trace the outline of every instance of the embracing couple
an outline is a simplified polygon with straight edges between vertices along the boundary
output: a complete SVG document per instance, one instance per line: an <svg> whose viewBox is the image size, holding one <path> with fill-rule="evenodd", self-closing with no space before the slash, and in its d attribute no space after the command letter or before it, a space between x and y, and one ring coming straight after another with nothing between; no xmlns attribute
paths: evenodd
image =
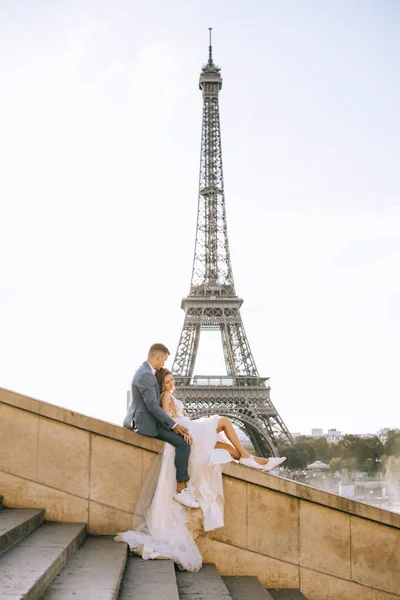
<svg viewBox="0 0 400 600"><path fill-rule="evenodd" d="M124 426L144 435L167 441L148 475L135 510L133 530L118 534L115 540L127 542L132 550L144 558L170 558L182 569L195 572L201 568L202 558L193 538L202 530L209 531L224 526L223 507L222 465L235 459L245 466L267 471L281 464L286 458L264 458L251 456L241 443L229 418L215 415L191 421L180 400L174 396L174 382L172 373L164 367L170 353L167 347L162 344L152 344L147 359L135 373L132 383L132 398L124 422Z"/></svg>

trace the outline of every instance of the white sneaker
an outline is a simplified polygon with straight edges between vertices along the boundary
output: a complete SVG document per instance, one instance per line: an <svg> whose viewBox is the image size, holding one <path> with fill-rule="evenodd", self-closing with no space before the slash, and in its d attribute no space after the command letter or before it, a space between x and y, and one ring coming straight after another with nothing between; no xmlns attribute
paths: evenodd
<svg viewBox="0 0 400 600"><path fill-rule="evenodd" d="M188 489L189 488L185 488L180 492L175 494L173 499L185 506L191 508L199 508L200 506L199 504L193 497L190 493Z"/></svg>
<svg viewBox="0 0 400 600"><path fill-rule="evenodd" d="M274 468L275 468L281 464L286 460L286 457L272 457L268 459L268 463L264 465L263 466L264 471L268 471Z"/></svg>
<svg viewBox="0 0 400 600"><path fill-rule="evenodd" d="M254 468L259 470L263 470L264 466L264 465L258 463L254 458L250 456L251 457L245 458L241 457L239 460L239 463L246 466Z"/></svg>

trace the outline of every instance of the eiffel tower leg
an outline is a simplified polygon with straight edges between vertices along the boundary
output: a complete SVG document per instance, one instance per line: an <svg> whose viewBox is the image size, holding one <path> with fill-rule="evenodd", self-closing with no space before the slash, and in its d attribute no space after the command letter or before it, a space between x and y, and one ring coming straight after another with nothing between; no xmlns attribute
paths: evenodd
<svg viewBox="0 0 400 600"><path fill-rule="evenodd" d="M278 442L283 442L287 444L293 443L293 439L290 433L283 422L276 410L274 416L268 417L264 415L260 417L265 425L269 437L273 440L277 448Z"/></svg>
<svg viewBox="0 0 400 600"><path fill-rule="evenodd" d="M249 438L252 445L254 449L255 454L258 456L263 456L262 451L259 444L259 441L256 436L254 430L248 427L246 427L246 433Z"/></svg>
<svg viewBox="0 0 400 600"><path fill-rule="evenodd" d="M246 432L254 448L256 455L267 458L271 456L276 456L277 452L276 448L271 444L269 444L265 438L259 434L259 432L250 427L246 427Z"/></svg>
<svg viewBox="0 0 400 600"><path fill-rule="evenodd" d="M230 341L230 336L227 323L226 322L220 327L225 363L227 371L227 375L234 376L235 372L235 362Z"/></svg>
<svg viewBox="0 0 400 600"><path fill-rule="evenodd" d="M235 369L235 374L238 375L259 376L251 351L239 311L238 309L233 322L226 325L226 344L229 349L229 353L233 358Z"/></svg>
<svg viewBox="0 0 400 600"><path fill-rule="evenodd" d="M267 458L273 456L278 456L278 451L273 442L268 443L265 438L261 436L257 431L255 434L259 441L260 451L262 456Z"/></svg>
<svg viewBox="0 0 400 600"><path fill-rule="evenodd" d="M181 334L180 339L172 368L173 373L179 376L187 378L192 378L199 344L201 325L189 323L186 317Z"/></svg>

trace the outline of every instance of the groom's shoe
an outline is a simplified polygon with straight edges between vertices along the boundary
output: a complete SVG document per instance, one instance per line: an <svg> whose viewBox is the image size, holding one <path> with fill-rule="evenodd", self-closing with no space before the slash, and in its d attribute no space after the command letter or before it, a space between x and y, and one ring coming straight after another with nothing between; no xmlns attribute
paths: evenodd
<svg viewBox="0 0 400 600"><path fill-rule="evenodd" d="M257 469L262 470L264 469L264 465L258 463L252 456L245 458L241 457L238 462L243 465Z"/></svg>
<svg viewBox="0 0 400 600"><path fill-rule="evenodd" d="M189 488L185 488L180 492L175 494L173 499L185 506L191 508L199 508L200 506L199 504L193 497L190 493L188 489Z"/></svg>
<svg viewBox="0 0 400 600"><path fill-rule="evenodd" d="M264 471L268 471L279 466L281 464L286 460L286 457L273 457L268 459L268 463L264 465L263 466Z"/></svg>

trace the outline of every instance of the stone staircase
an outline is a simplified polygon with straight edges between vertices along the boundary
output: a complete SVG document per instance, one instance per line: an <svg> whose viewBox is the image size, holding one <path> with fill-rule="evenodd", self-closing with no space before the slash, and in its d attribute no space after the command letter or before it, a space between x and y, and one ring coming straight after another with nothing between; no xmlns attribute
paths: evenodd
<svg viewBox="0 0 400 600"><path fill-rule="evenodd" d="M125 544L114 542L111 536L87 536L87 524L49 522L45 521L45 510L31 509L0 509L0 600L117 600L202 600L305 600L299 590L266 590L256 577L221 577L214 565L206 563L198 573L181 572L175 569L174 563L168 560L145 561L135 556L129 556Z"/></svg>

